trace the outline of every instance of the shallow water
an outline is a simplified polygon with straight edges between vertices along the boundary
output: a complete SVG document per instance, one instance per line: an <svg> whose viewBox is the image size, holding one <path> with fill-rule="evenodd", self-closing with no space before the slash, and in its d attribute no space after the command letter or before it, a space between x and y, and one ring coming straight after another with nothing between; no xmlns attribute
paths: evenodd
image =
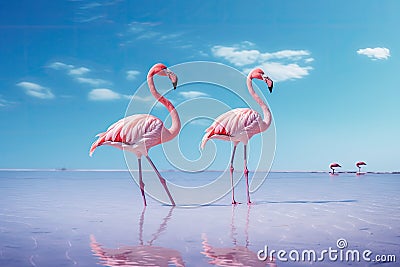
<svg viewBox="0 0 400 267"><path fill-rule="evenodd" d="M379 254L393 254L400 262L400 174L367 174L360 176L342 173L337 176L330 176L326 173L270 173L262 187L252 195L253 205L243 204L231 207L229 194L211 205L194 208L169 207L147 197L149 206L144 211L139 189L132 180L128 172L76 171L0 171L0 266L139 266L345 266L398 266L394 263L330 261L327 256L323 262L285 262L276 258L262 262L257 259L257 252L267 245L269 250L314 250L319 252L330 247L337 249L336 241L343 237L347 242L347 249L369 250L373 252L371 258ZM180 179L187 185L191 184L188 174L176 172L164 172L164 176L169 180ZM245 202L245 186L242 180L236 187L237 201ZM206 180L215 174L205 172L192 181L193 186L202 177ZM145 173L146 179L153 174Z"/></svg>

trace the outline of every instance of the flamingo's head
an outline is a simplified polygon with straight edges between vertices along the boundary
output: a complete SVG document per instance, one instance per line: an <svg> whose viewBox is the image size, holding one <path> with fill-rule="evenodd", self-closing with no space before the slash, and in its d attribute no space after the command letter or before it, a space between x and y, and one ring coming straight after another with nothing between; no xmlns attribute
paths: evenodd
<svg viewBox="0 0 400 267"><path fill-rule="evenodd" d="M252 80L253 78L262 80L266 82L268 86L270 93L272 93L273 85L273 81L266 75L265 74L263 70L259 68L256 68L251 71L249 75L249 76Z"/></svg>
<svg viewBox="0 0 400 267"><path fill-rule="evenodd" d="M176 89L178 81L178 78L176 74L167 68L164 64L160 63L156 63L152 68L152 71L153 75L156 74L162 76L167 76L171 81L174 88L175 89Z"/></svg>

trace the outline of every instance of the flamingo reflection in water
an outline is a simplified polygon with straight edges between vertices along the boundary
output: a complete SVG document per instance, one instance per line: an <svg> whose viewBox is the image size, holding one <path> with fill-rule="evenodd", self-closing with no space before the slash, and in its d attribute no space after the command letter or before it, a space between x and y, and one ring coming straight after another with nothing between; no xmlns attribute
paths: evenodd
<svg viewBox="0 0 400 267"><path fill-rule="evenodd" d="M183 267L185 266L180 252L176 250L168 248L156 246L152 246L154 242L167 227L167 222L170 220L174 206L169 211L168 215L164 218L156 233L153 234L152 239L145 244L143 240L143 231L144 217L146 208L144 208L141 214L139 224L139 239L140 245L134 246L126 246L115 249L105 248L99 243L98 243L93 235L91 235L91 242L90 244L93 254L99 258L102 265L112 267L116 266L133 267L153 266L166 267L170 266Z"/></svg>
<svg viewBox="0 0 400 267"><path fill-rule="evenodd" d="M250 244L248 231L249 227L249 223L251 204L247 208L247 212L245 230L245 246L238 245L236 237L237 236L236 229L234 221L236 205L232 206L231 229L231 236L234 247L215 247L209 244L206 234L202 233L202 238L203 252L200 252L205 256L210 259L209 264L222 267L230 267L234 266L249 267L277 267L275 259L269 259L268 257L266 261L260 261L257 256L257 253L250 250L248 247Z"/></svg>

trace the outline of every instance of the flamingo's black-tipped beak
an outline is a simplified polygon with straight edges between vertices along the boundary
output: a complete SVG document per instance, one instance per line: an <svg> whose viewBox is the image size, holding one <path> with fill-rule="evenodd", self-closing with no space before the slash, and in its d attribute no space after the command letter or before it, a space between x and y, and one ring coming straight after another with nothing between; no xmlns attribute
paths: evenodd
<svg viewBox="0 0 400 267"><path fill-rule="evenodd" d="M176 89L178 83L178 79L177 75L173 72L171 70L167 69L166 71L167 75L171 81L173 86L174 90Z"/></svg>
<svg viewBox="0 0 400 267"><path fill-rule="evenodd" d="M263 80L267 83L268 87L270 93L272 93L273 87L273 82L268 76L264 76L263 74Z"/></svg>

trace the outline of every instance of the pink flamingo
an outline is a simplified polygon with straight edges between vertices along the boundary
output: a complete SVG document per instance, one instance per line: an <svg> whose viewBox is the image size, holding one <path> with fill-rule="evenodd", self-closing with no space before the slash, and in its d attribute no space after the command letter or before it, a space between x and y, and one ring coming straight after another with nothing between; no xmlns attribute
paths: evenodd
<svg viewBox="0 0 400 267"><path fill-rule="evenodd" d="M366 163L362 161L359 161L355 164L358 169L359 169L358 174L362 173L361 172L361 166L366 165L368 165Z"/></svg>
<svg viewBox="0 0 400 267"><path fill-rule="evenodd" d="M234 169L233 164L236 148L239 142L244 143L244 174L246 179L247 197L247 204L251 203L250 199L248 178L247 159L246 150L247 144L251 137L258 133L266 131L270 125L272 116L268 107L255 92L252 85L252 79L256 78L265 81L267 84L270 92L272 94L273 82L269 77L265 75L263 70L257 68L252 70L247 77L247 84L248 90L251 95L260 106L263 112L264 120L258 112L248 108L239 108L231 110L219 116L207 130L202 140L201 146L203 149L208 139L218 139L233 142L233 149L230 164L230 173L232 192L232 204L239 204L235 200L234 196L233 173Z"/></svg>
<svg viewBox="0 0 400 267"><path fill-rule="evenodd" d="M331 163L329 167L332 171L332 175L333 174L335 173L335 169L333 168L338 168L339 167L340 169L341 165L337 163Z"/></svg>
<svg viewBox="0 0 400 267"><path fill-rule="evenodd" d="M153 96L167 108L170 113L172 121L172 125L169 129L165 128L163 122L158 118L149 114L136 114L122 119L111 125L106 132L98 134L98 138L92 145L90 149L90 157L98 146L105 145L113 146L123 150L127 150L136 154L138 160L139 182L141 192L145 206L147 205L144 190L145 185L142 178L141 157L145 156L157 175L167 194L170 200L172 205L176 205L169 191L165 180L161 175L148 155L148 150L152 147L171 140L179 133L181 126L179 116L175 108L170 101L157 92L154 84L153 75L167 76L171 81L175 90L177 85L177 76L163 64L159 63L153 66L149 71L147 77L147 83Z"/></svg>

